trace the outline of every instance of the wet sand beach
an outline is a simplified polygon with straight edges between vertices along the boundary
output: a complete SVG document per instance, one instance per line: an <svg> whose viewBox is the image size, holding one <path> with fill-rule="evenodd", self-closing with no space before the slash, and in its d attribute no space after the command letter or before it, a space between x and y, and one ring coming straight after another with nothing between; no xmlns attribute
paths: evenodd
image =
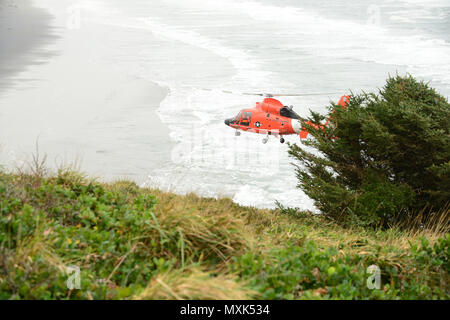
<svg viewBox="0 0 450 320"><path fill-rule="evenodd" d="M36 3L21 1L2 3L0 38L2 42L0 72L0 124L1 164L11 167L30 157L35 151L35 145L38 140L40 155L46 154L48 167L55 168L61 165L76 162L82 170L105 179L130 178L140 181L146 180L148 167L160 167L169 161L171 146L167 128L160 120L156 110L168 91L150 81L124 73L95 55L104 51L100 40L103 34L112 30L86 22L78 28L68 28L70 2L61 1L49 11L35 7Z"/></svg>
<svg viewBox="0 0 450 320"><path fill-rule="evenodd" d="M0 95L8 88L12 87L19 79L15 78L17 74L26 69L28 65L43 63L49 59L54 54L50 51L41 48L57 38L51 25L51 16L46 10L31 6L29 1L25 0L18 1L6 0L0 1Z"/></svg>

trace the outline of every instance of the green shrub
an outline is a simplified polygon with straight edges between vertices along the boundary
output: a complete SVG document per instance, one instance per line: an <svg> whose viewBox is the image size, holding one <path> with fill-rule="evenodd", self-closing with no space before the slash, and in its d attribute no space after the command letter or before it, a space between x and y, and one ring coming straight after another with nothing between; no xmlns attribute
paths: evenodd
<svg viewBox="0 0 450 320"><path fill-rule="evenodd" d="M450 235L436 241L438 232L420 242L417 237L398 230L377 231L343 228L321 216L279 206L279 210L262 210L238 206L226 199L206 199L191 195L181 196L154 190L142 189L131 183L104 184L82 180L76 174L37 179L33 176L0 173L0 299L109 299L224 298L236 299L253 298L280 299L446 299L450 298L448 284ZM367 267L374 264L381 268L382 290L367 289ZM67 288L70 266L80 267L81 290ZM409 251L406 239L411 241Z"/></svg>
<svg viewBox="0 0 450 320"><path fill-rule="evenodd" d="M262 299L446 299L450 298L448 283L449 277L450 233L445 238L441 238L433 247L429 246L427 240L423 239L421 246L411 245L409 252L411 260L407 267L403 268L397 264L380 257L376 254L365 256L354 254L343 254L333 247L321 248L310 240L302 247L292 244L288 244L283 248L276 248L264 253L249 252L242 256L235 259L232 269L248 282L251 288L259 292ZM367 280L370 276L366 270L371 264L380 267L381 277L380 289L372 289L367 286Z"/></svg>
<svg viewBox="0 0 450 320"><path fill-rule="evenodd" d="M416 81L412 76L401 77L389 78L379 95L371 94L352 95L346 108L332 104L327 115L312 113L310 120L317 124L329 117L330 123L326 128L317 128L304 124L314 138L302 142L307 146L312 147L314 151L305 149L295 144L290 146L289 154L298 161L296 169L300 187L315 201L318 208L332 219L363 225L382 225L386 226L408 212L417 212L426 207L431 207L436 210L445 210L450 196L450 103L425 83Z"/></svg>
<svg viewBox="0 0 450 320"><path fill-rule="evenodd" d="M411 255L413 258L415 268L413 272L415 276L415 280L420 283L426 283L426 291L432 291L431 288L435 288L434 292L446 293L448 297L450 294L450 289L449 287L450 279L449 275L450 271L450 234L447 234L445 237L441 238L432 246L430 245L428 240L424 238L421 239L421 245L411 245Z"/></svg>
<svg viewBox="0 0 450 320"><path fill-rule="evenodd" d="M0 299L46 299L77 298L86 299L125 298L139 293L156 274L163 273L173 268L183 269L200 261L208 263L212 266L223 264L234 254L248 247L241 221L224 212L209 214L180 207L155 210L156 197L147 190L123 183L110 186L85 180L77 173L61 172L55 177L37 179L33 176L16 176L0 172ZM66 284L68 266L76 265L81 269L82 290L68 291Z"/></svg>

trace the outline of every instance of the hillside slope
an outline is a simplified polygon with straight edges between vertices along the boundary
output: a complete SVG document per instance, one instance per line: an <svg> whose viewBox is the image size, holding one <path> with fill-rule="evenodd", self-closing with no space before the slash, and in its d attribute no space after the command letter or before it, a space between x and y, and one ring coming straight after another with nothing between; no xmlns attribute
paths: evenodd
<svg viewBox="0 0 450 320"><path fill-rule="evenodd" d="M132 182L122 181L109 184L97 182L73 171L66 170L49 177L39 175L0 173L0 299L357 299L450 299L449 274L450 234L426 229L417 232L394 229L383 231L342 228L320 217L291 209L265 210L239 206L228 199L209 199L190 194L182 196L150 189L142 189ZM369 289L367 267L377 265L381 271L381 289ZM78 269L80 282L75 277Z"/></svg>

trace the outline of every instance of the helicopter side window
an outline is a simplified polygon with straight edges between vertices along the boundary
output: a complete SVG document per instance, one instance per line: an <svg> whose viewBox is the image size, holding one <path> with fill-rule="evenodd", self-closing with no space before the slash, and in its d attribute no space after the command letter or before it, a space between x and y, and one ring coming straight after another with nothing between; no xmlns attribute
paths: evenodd
<svg viewBox="0 0 450 320"><path fill-rule="evenodd" d="M252 113L250 112L244 112L242 115L240 124L244 126L249 126L251 121Z"/></svg>

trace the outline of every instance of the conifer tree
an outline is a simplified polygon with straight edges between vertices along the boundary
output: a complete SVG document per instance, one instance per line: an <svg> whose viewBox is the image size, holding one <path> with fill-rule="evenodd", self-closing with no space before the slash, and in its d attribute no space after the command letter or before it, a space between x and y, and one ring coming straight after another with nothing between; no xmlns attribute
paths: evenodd
<svg viewBox="0 0 450 320"><path fill-rule="evenodd" d="M426 83L417 81L411 75L388 78L385 86L376 94L352 94L349 104L346 108L333 104L329 107L327 116L312 112L309 120L316 124L323 123L325 119L329 119L329 126L312 126L303 122L304 127L310 132L312 138L303 141L301 146L296 144L290 145L289 153L295 159L296 171L300 188L315 201L316 205L324 214L333 219L361 225L387 225L410 212L417 212L425 207L438 209L446 207L450 198L450 103Z"/></svg>

